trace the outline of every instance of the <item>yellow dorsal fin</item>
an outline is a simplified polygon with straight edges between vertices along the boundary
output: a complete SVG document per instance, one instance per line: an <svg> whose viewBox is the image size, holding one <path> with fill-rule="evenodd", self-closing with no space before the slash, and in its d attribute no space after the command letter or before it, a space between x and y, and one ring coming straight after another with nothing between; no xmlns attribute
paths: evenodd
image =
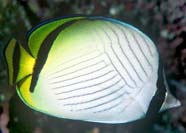
<svg viewBox="0 0 186 133"><path fill-rule="evenodd" d="M29 34L30 34L28 38L28 46L31 52L33 57L36 58L37 58L38 53L43 41L44 41L47 36L48 35L58 27L62 25L67 22L74 20L76 20L84 18L85 17L72 17L70 18L65 18L56 20L46 23L41 24L35 28L33 28Z"/></svg>

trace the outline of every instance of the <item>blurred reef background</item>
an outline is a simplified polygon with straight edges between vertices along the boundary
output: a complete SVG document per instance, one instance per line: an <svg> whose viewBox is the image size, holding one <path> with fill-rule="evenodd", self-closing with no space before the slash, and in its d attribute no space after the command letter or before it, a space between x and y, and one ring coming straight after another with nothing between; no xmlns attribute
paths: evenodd
<svg viewBox="0 0 186 133"><path fill-rule="evenodd" d="M0 133L60 133L186 133L186 0L0 0ZM144 119L125 124L113 125L84 122L55 118L33 111L22 103L15 92L14 88L9 88L7 84L7 68L3 53L4 48L8 42L13 37L22 43L26 43L26 32L32 27L44 20L57 17L72 15L73 14L81 14L103 16L115 18L136 26L153 40L157 46L164 63L166 72L170 77L172 82L173 88L171 91L182 103L181 107L174 108L163 112L157 115L155 119Z"/></svg>

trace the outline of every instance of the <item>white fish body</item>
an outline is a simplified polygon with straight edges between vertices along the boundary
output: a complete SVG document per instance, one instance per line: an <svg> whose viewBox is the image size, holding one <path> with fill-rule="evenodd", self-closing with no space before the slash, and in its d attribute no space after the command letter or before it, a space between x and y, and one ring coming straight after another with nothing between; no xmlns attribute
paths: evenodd
<svg viewBox="0 0 186 133"><path fill-rule="evenodd" d="M30 102L24 98L24 92L18 92L23 101L29 106L34 109L56 117L106 123L124 123L136 120L145 116L149 108L150 104L158 89L157 86L159 62L159 55L154 43L145 35L137 29L125 23L111 19L106 19L95 17L91 18L82 18L74 21L66 26L62 26L55 27L51 34L47 35L41 45L45 45L49 42L52 43L41 70L38 74L38 78L35 84L33 92L28 94L32 102ZM38 36L40 31L36 29L31 35L29 39L32 41L34 34ZM40 55L43 54L40 49L37 56L37 59L41 59ZM25 80L31 82L34 74ZM37 61L36 59L35 68L33 71L37 69ZM33 49L31 49L32 54L34 55ZM33 44L30 43L30 49ZM50 37L50 40L45 39ZM48 23L54 23L56 21Z"/></svg>

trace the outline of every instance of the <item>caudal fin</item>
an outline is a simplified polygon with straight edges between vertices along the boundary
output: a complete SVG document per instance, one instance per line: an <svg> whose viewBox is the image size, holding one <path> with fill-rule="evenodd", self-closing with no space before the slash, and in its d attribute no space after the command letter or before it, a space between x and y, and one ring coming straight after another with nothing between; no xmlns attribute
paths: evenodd
<svg viewBox="0 0 186 133"><path fill-rule="evenodd" d="M177 99L176 98L176 97L172 95L170 89L174 89L172 88L176 86L174 86L168 81L167 83L166 75L164 71L163 74L165 80L166 90L167 90L165 99L162 106L161 107L160 112L165 110L168 109L175 107L177 107L181 105L181 102Z"/></svg>

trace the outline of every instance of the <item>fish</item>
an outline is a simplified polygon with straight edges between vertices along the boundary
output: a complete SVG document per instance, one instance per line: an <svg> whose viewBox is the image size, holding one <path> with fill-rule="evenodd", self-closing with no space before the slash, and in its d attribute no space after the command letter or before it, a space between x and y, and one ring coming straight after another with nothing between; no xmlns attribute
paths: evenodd
<svg viewBox="0 0 186 133"><path fill-rule="evenodd" d="M10 86L15 86L17 94L26 105L34 110L54 117L92 122L114 124L131 122L154 114L164 109L168 97L171 95L167 90L166 77L160 56L157 47L151 39L141 31L135 27L122 21L116 19L100 16L81 16L75 16L65 17L49 20L37 25L28 32L26 44L21 44L15 39L11 39L5 50L5 55L8 69L9 83ZM179 101L175 98L175 102L172 106L180 105Z"/></svg>

